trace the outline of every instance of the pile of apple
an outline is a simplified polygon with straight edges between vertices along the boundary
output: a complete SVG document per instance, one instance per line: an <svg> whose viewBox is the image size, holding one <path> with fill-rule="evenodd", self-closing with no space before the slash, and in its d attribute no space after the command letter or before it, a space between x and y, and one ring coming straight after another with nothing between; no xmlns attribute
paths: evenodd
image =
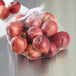
<svg viewBox="0 0 76 76"><path fill-rule="evenodd" d="M15 1L10 2L8 6L6 6L4 1L2 0L0 0L0 19L6 19L9 15L11 13L16 14L14 13L18 13L21 7L21 4L19 2Z"/></svg>
<svg viewBox="0 0 76 76"><path fill-rule="evenodd" d="M18 54L22 54L22 55L26 56L26 58L30 60L34 60L42 57L49 58L55 56L58 51L61 50L67 49L66 48L68 45L70 41L70 37L68 33L64 31L62 31L58 32L58 24L56 23L54 15L49 12L47 12L45 11L40 14L39 13L35 11L31 13L28 15L26 15L29 13L29 9L26 13L26 14L19 14L12 18L10 22L7 24L6 28L7 34L10 39L10 44L13 52L14 52ZM20 19L23 18L25 19Z"/></svg>

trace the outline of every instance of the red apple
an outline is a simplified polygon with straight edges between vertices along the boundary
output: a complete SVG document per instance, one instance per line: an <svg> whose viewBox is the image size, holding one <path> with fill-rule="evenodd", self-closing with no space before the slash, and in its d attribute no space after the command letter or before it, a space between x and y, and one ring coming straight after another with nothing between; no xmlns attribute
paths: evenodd
<svg viewBox="0 0 76 76"><path fill-rule="evenodd" d="M50 19L50 20L54 20L55 19L54 15L49 12L43 12L41 16L41 18L43 22Z"/></svg>
<svg viewBox="0 0 76 76"><path fill-rule="evenodd" d="M15 22L10 22L7 26L7 31L10 36L17 36L21 34L22 32L23 27L22 29L23 25L22 23L18 21L13 21Z"/></svg>
<svg viewBox="0 0 76 76"><path fill-rule="evenodd" d="M42 30L38 27L30 27L27 31L28 36L30 39L34 38L34 37L39 35L43 35Z"/></svg>
<svg viewBox="0 0 76 76"><path fill-rule="evenodd" d="M28 47L25 52L25 56L30 60L34 60L40 57L41 56L41 52L33 47L30 43L28 46Z"/></svg>
<svg viewBox="0 0 76 76"><path fill-rule="evenodd" d="M52 57L56 54L57 48L54 42L50 42L50 45L49 52L44 54L46 55L44 56L48 57Z"/></svg>
<svg viewBox="0 0 76 76"><path fill-rule="evenodd" d="M21 18L25 16L24 14L18 14L11 19L15 20Z"/></svg>
<svg viewBox="0 0 76 76"><path fill-rule="evenodd" d="M68 45L70 41L70 37L68 33L63 31L57 33L53 36L53 40L59 50L63 50L66 49L66 48Z"/></svg>
<svg viewBox="0 0 76 76"><path fill-rule="evenodd" d="M50 43L49 39L45 36L37 36L33 39L32 43L33 47L40 50L42 53L48 53L50 45Z"/></svg>
<svg viewBox="0 0 76 76"><path fill-rule="evenodd" d="M56 22L52 20L47 20L49 21L45 21L42 26L41 28L45 35L49 37L53 35L57 32L58 28L58 27Z"/></svg>
<svg viewBox="0 0 76 76"><path fill-rule="evenodd" d="M25 21L25 24L27 28L29 28L33 26L36 27L40 27L41 23L41 19L37 16L31 15L32 16L28 16Z"/></svg>
<svg viewBox="0 0 76 76"><path fill-rule="evenodd" d="M12 2L8 5L10 6L8 6L11 13L18 13L21 7L21 4L19 2L15 1Z"/></svg>
<svg viewBox="0 0 76 76"><path fill-rule="evenodd" d="M0 6L0 19L6 19L9 15L9 9L8 8L4 6Z"/></svg>
<svg viewBox="0 0 76 76"><path fill-rule="evenodd" d="M27 42L26 38L21 38L23 37L15 36L17 37L13 37L13 40L12 38L11 43L12 51L16 52L18 54L22 54L20 53L24 52L27 47Z"/></svg>
<svg viewBox="0 0 76 76"><path fill-rule="evenodd" d="M2 5L6 5L5 4L3 0L0 0L0 6Z"/></svg>

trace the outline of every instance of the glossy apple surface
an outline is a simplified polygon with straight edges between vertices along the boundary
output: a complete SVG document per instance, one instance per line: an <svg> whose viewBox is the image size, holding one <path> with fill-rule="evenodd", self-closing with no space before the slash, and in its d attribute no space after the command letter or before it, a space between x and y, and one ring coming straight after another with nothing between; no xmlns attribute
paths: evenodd
<svg viewBox="0 0 76 76"><path fill-rule="evenodd" d="M70 37L68 33L64 31L62 31L57 33L56 33L53 38L53 40L59 50L63 50L66 49L66 48L68 45L70 41Z"/></svg>
<svg viewBox="0 0 76 76"><path fill-rule="evenodd" d="M25 52L25 55L28 59L33 60L34 60L40 57L41 56L41 52L33 47L30 43L28 46L28 47Z"/></svg>
<svg viewBox="0 0 76 76"><path fill-rule="evenodd" d="M41 16L42 22L44 22L48 20L54 20L55 18L53 14L49 12L43 12Z"/></svg>
<svg viewBox="0 0 76 76"><path fill-rule="evenodd" d="M18 13L21 7L21 4L19 2L15 1L12 2L8 5L10 6L8 6L11 13Z"/></svg>
<svg viewBox="0 0 76 76"><path fill-rule="evenodd" d="M50 47L48 53L45 53L45 56L48 57L52 57L56 54L57 48L54 42L50 42Z"/></svg>
<svg viewBox="0 0 76 76"><path fill-rule="evenodd" d="M6 5L5 4L3 0L0 0L0 6L2 5Z"/></svg>
<svg viewBox="0 0 76 76"><path fill-rule="evenodd" d="M15 37L11 40L11 43L12 51L17 52L15 53L20 54L26 50L27 46L27 42L26 38L22 38L22 37L17 36Z"/></svg>
<svg viewBox="0 0 76 76"><path fill-rule="evenodd" d="M33 47L40 50L42 53L47 53L49 51L50 43L49 39L45 36L37 36L33 39L32 43Z"/></svg>
<svg viewBox="0 0 76 76"><path fill-rule="evenodd" d="M7 26L7 31L10 36L17 36L21 34L22 32L23 27L22 29L23 25L22 23L18 21L13 21L15 22L10 22Z"/></svg>
<svg viewBox="0 0 76 76"><path fill-rule="evenodd" d="M34 27L40 27L41 23L41 19L37 16L31 15L30 17L29 15L25 21L25 24L27 28Z"/></svg>
<svg viewBox="0 0 76 76"><path fill-rule="evenodd" d="M8 7L2 5L1 7L0 5L0 19L6 19L9 15L9 11Z"/></svg>
<svg viewBox="0 0 76 76"><path fill-rule="evenodd" d="M42 30L38 27L30 27L27 31L28 37L32 39L36 36L41 35L43 35Z"/></svg>
<svg viewBox="0 0 76 76"><path fill-rule="evenodd" d="M57 34L58 27L56 22L52 20L47 20L49 21L45 21L42 26L41 28L45 35L49 37L55 34L56 32Z"/></svg>

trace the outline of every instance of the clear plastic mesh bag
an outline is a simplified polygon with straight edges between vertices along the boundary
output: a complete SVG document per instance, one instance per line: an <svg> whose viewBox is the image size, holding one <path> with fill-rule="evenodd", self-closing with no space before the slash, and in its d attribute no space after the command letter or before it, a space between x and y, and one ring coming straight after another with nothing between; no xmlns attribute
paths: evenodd
<svg viewBox="0 0 76 76"><path fill-rule="evenodd" d="M6 35L8 42L10 45L11 50L14 52L18 54L24 55L27 59L32 60L34 60L42 58L50 58L54 56L59 52L62 50L57 50L56 48L56 52L52 55L48 56L44 54L46 53L41 52L43 53L40 53L41 50L34 48L32 44L33 38L32 39L28 36L27 35L28 28L29 30L32 26L33 28L32 23L34 25L38 24L36 23L39 22L39 18L38 20L39 17L41 19L41 15L44 14L42 13L46 11L43 11L44 6L40 6L42 7L31 8L33 9L27 9L26 11L19 14L18 14L9 20L9 21L6 26ZM12 46L12 44L11 44L14 38L15 37L19 37L23 38L27 40L27 48L26 46L25 50L22 51L18 53L14 51L13 51ZM65 30L58 22L56 18L53 20L57 23L58 27L58 32L61 31L65 31ZM16 26L14 29L13 25L15 25L13 23L18 23L17 27L18 26L20 26L17 30ZM29 19L30 19L33 18L34 23L30 22L31 23L28 23ZM40 26L38 28L42 29L41 28L44 22L42 22L42 19L41 21ZM18 49L21 47L19 45L19 48L17 48L17 46L16 45L18 44L16 44L14 48ZM9 30L10 29L12 28L13 31ZM49 40L50 42L50 36L49 38L47 37ZM27 23L24 22L27 20ZM36 20L38 22L35 23ZM32 51L27 51L30 50ZM48 52L49 54L49 49ZM28 17L28 21L27 19ZM12 23L12 27L11 26ZM37 26L35 27L37 28ZM22 31L21 29L22 27ZM28 48L29 46L29 50ZM23 32L20 32L21 31ZM21 45L22 47L22 44Z"/></svg>

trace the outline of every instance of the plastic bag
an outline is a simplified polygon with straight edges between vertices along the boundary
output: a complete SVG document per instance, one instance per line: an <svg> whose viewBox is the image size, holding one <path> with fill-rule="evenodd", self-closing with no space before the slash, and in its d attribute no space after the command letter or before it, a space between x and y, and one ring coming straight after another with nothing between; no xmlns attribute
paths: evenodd
<svg viewBox="0 0 76 76"><path fill-rule="evenodd" d="M42 27L42 25L46 21L42 22L42 19L41 22L39 21L39 18L41 19L41 16L43 14L43 12L45 12L45 11L43 11L43 9L44 7L42 6L40 7L29 9L27 11L26 10L24 14L21 14L21 13L10 19L10 21L7 23L7 26L6 26L6 36L9 44L10 44L10 47L11 47L12 51L13 51L18 54L24 55L27 59L29 59L29 60L36 60L36 59L40 59L40 58L50 58L56 55L57 53L60 52L61 50L55 49L56 47L55 48L53 47L55 49L55 53L53 52L52 55L49 56L49 55L47 55L47 52L45 52L38 49L37 49L33 47L32 42L33 42L34 37L33 38L31 38L32 37L32 33L31 33L30 37L29 36L27 36L27 34L25 32L27 32L29 28L30 29L31 27L37 26L35 28L39 27L38 28L41 28ZM22 40L23 42L20 46L19 43L15 40L16 43L14 44L14 47L12 48L14 42L11 41L14 41L14 39L18 39L16 37L21 37L27 40L27 45L25 45L25 47L23 47L24 46L23 44L26 44L26 41L25 40ZM57 23L58 26L58 33L59 31L65 31L65 29L62 26L61 27L57 20L55 18L54 21ZM13 23L15 23L15 25L17 25L18 27L15 26L15 27L13 27L14 24ZM33 19L34 23L32 22L31 18ZM40 24L37 24L37 22L40 22ZM50 37L48 38L50 42ZM36 24L35 21L37 21ZM38 25L41 25L38 27ZM30 23L29 20L31 21ZM11 24L12 26L9 25ZM50 46L48 45L47 47ZM25 22L27 20L27 22ZM37 31L38 29L36 29ZM21 33L20 31L22 31ZM24 51L23 49L25 49ZM18 50L20 51L18 52ZM10 28L10 31L9 28ZM32 32L32 29L31 29ZM16 24L16 23L18 23ZM21 28L23 28L21 29ZM51 45L51 46L53 46ZM19 47L17 48L17 47ZM27 47L25 48L25 47ZM22 49L20 50L20 49ZM49 50L48 51L49 52ZM48 20L49 21L49 20ZM18 24L18 25L17 24ZM33 26L32 26L33 25ZM35 29L34 29L35 30ZM30 32L30 31L29 31ZM40 34L41 35L41 34ZM14 37L15 37L15 38ZM46 37L47 38L47 37ZM20 38L19 38L20 39ZM46 40L45 40L46 41ZM18 44L18 45L17 44ZM51 48L52 49L52 48ZM14 50L13 49L14 49ZM16 50L15 49L16 49ZM14 50L15 50L15 51ZM46 53L46 54L45 54ZM53 53L54 53L54 54Z"/></svg>

